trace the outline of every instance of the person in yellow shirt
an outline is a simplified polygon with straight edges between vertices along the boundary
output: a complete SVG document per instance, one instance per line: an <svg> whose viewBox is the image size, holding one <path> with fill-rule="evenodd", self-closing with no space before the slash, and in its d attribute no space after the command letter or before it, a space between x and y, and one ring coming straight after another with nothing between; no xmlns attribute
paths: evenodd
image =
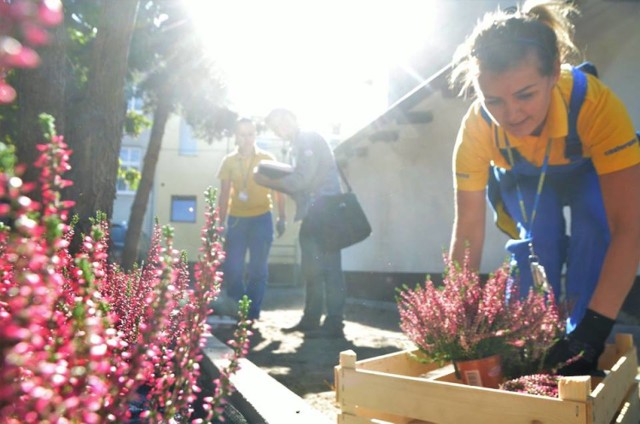
<svg viewBox="0 0 640 424"><path fill-rule="evenodd" d="M566 268L564 293L569 316L566 336L555 344L547 354L547 367L568 375L589 373L595 370L597 361L624 301L634 282L640 258L640 147L627 111L615 94L594 76L564 64L569 54L576 50L571 38L573 28L569 18L574 6L565 1L526 2L522 7L487 15L457 52L452 81L461 83L463 93L472 88L477 97L464 117L458 134L453 158L455 205L455 218L450 249L451 258L461 263L468 250L471 267L479 268L484 240L485 206L488 197L496 213L498 226L512 237L506 248L511 252L522 296L532 287L551 287L560 300L562 275ZM564 218L564 208L569 210L570 228ZM580 358L566 365L567 359Z"/></svg>
<svg viewBox="0 0 640 424"><path fill-rule="evenodd" d="M284 195L254 183L253 174L254 167L262 160L274 160L273 155L256 147L256 126L250 119L242 118L237 121L235 128L235 138L237 149L223 159L218 174L221 184L218 205L220 222L225 224L225 259L223 267L224 277L223 287L228 297L238 302L246 294L251 301L248 318L254 320L259 318L268 279L268 256L273 241L274 229L272 215L272 195L275 195L278 212L276 228L279 237L284 233L286 221ZM245 257L248 250L249 260L245 278Z"/></svg>

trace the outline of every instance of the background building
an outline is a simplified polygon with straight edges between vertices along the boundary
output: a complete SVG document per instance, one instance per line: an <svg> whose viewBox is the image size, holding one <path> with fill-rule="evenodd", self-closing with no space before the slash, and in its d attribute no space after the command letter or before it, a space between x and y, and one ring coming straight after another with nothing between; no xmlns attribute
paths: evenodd
<svg viewBox="0 0 640 424"><path fill-rule="evenodd" d="M448 91L446 70L455 49L485 12L494 10L498 5L511 6L512 2L482 0L464 1L437 1L439 18L429 30L433 35L422 51L403 66L392 70L389 79L389 108L353 134L336 134L339 124L328 133L337 157L371 221L373 233L367 240L343 251L343 264L351 294L359 296L393 300L395 287L422 281L428 273L437 278L443 272L442 255L448 248L453 218L453 197L451 167L452 150L460 121L470 103ZM175 115L167 126L144 230L149 234L153 215L163 224L170 224L176 228L175 245L186 251L193 262L197 257L204 210L203 193L208 186L218 187L217 171L223 157L234 149L232 138L209 144L193 138L187 125ZM582 0L577 2L581 15L576 21L576 40L585 57L597 65L601 77L625 102L637 127L640 128L640 93L637 88L640 71L640 2L617 0ZM297 225L292 223L294 203L289 199L287 203L289 220L286 235L275 241L271 257L272 271L271 283L296 283L298 258ZM506 257L504 246L506 238L493 227L491 213L487 213L487 233L481 271L487 273L496 269ZM143 155L145 134L138 141L125 139L121 157L133 166ZM283 142L268 133L258 138L258 145L271 152L280 160L286 160ZM126 221L130 208L131 193L119 190L114 210L114 221Z"/></svg>

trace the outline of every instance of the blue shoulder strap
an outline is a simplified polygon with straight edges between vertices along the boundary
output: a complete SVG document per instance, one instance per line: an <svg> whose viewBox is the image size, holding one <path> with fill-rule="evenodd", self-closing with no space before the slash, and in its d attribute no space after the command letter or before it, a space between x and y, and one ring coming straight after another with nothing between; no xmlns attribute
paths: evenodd
<svg viewBox="0 0 640 424"><path fill-rule="evenodd" d="M579 112L584 101L587 89L587 78L581 67L587 67L588 61L586 63L572 69L573 80L573 84L569 106L568 119L568 133L565 144L565 157L572 161L582 158L582 145L577 130L577 121ZM590 72L586 68L585 72Z"/></svg>

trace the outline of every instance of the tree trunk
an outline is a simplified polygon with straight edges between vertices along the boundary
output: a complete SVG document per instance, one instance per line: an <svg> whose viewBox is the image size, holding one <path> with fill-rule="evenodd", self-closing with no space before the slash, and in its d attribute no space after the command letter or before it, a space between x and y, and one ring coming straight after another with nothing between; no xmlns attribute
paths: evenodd
<svg viewBox="0 0 640 424"><path fill-rule="evenodd" d="M154 179L166 125L172 108L173 101L170 95L160 96L159 101L155 110L153 120L149 141L143 164L141 176L135 195L131 210L122 258L121 265L123 269L130 270L137 259L139 242L142 230L143 221L147 210L147 206Z"/></svg>
<svg viewBox="0 0 640 424"><path fill-rule="evenodd" d="M22 180L33 182L38 180L39 172L32 166L39 154L35 146L45 142L39 120L40 113L46 113L54 117L58 134L64 134L65 74L65 53L64 38L66 29L63 24L52 30L52 43L39 49L39 54L41 58L41 65L37 68L18 71L17 86L18 93L16 154L19 162L28 165ZM31 194L34 200L39 200L39 194L37 191Z"/></svg>
<svg viewBox="0 0 640 424"><path fill-rule="evenodd" d="M110 218L112 214L113 203L115 196L119 155L126 109L124 90L129 48L139 0L101 1L100 21L89 67L88 80L82 97L73 105L75 109L67 121L67 140L74 153L71 158L71 178L75 184L68 190L68 197L77 202L73 212L80 218L76 234L87 233L90 227L89 218L94 217L97 211L102 211ZM77 237L70 250L75 251L78 245Z"/></svg>

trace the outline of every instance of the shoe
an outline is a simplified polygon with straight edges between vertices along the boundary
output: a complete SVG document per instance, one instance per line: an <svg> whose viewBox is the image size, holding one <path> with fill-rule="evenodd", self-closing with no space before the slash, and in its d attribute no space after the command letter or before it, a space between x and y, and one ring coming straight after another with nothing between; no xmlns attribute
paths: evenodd
<svg viewBox="0 0 640 424"><path fill-rule="evenodd" d="M310 338L328 338L335 339L340 338L345 339L344 328L344 324L341 322L331 322L329 323L325 322L321 327L316 330L307 332L305 333L305 337Z"/></svg>
<svg viewBox="0 0 640 424"><path fill-rule="evenodd" d="M296 332L301 332L306 333L312 331L317 331L320 327L319 320L313 320L307 319L303 317L298 324L294 325L293 327L283 328L281 331L286 334Z"/></svg>

